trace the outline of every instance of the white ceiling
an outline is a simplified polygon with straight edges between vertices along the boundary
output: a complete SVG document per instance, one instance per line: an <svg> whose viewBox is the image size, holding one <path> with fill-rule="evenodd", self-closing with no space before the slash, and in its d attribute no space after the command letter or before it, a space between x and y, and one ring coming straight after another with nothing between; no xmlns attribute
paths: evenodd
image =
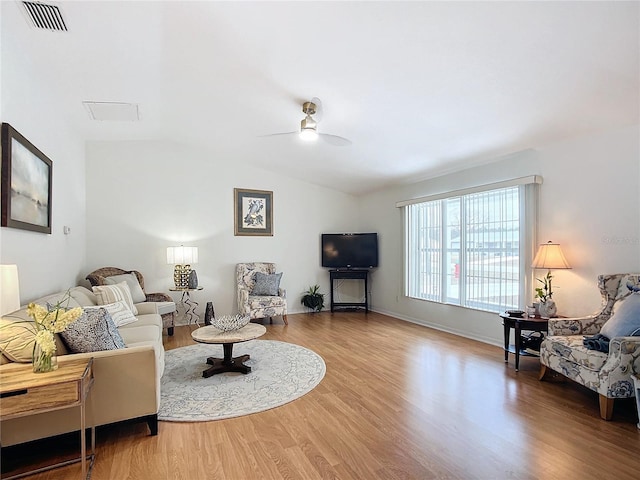
<svg viewBox="0 0 640 480"><path fill-rule="evenodd" d="M639 123L640 83L639 2L161 2L59 2L70 31L66 33L42 31L29 27L18 1L2 3L2 48L19 48L48 79L58 107L88 141L171 140L207 149L213 162L250 163L356 195L395 183L422 179L510 153L591 132ZM296 130L302 117L301 103L315 96L323 100L324 114L318 130L349 138L354 144L344 147L302 142L294 136L259 138L266 134ZM140 122L92 122L82 101L139 103Z"/></svg>

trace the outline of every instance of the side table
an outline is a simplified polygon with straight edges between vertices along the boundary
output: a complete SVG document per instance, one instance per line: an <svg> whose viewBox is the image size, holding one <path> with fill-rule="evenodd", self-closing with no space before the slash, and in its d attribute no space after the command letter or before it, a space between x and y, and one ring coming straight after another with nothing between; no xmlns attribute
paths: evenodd
<svg viewBox="0 0 640 480"><path fill-rule="evenodd" d="M196 309L199 305L199 303L191 299L190 294L191 292L203 290L203 287L198 287L194 288L170 288L169 290L173 292L181 292L182 296L180 302L185 308L185 315L187 319L189 326L193 322L194 324L199 325L199 316L196 312Z"/></svg>
<svg viewBox="0 0 640 480"><path fill-rule="evenodd" d="M86 399L94 383L93 358L61 363L54 372L33 374L31 364L7 364L0 367L0 421L26 416L30 416L51 411L65 409L80 406L80 457L15 475L5 478L8 480L20 478L78 462L82 463L82 479L90 478L95 456L95 427L91 425L91 454L87 456L86 449ZM91 463L87 468L87 457Z"/></svg>
<svg viewBox="0 0 640 480"><path fill-rule="evenodd" d="M515 354L515 370L519 372L519 364L520 356L538 356L534 354L525 351L521 348L522 330L547 333L548 327L548 319L543 319L539 317L512 317L507 312L499 314L503 321L504 331L504 341L505 363L508 363L508 357L509 353ZM515 345L510 345L510 330L515 329Z"/></svg>
<svg viewBox="0 0 640 480"><path fill-rule="evenodd" d="M368 313L368 277L369 273L368 270L360 270L356 269L352 270L341 270L337 269L335 270L330 270L330 284L331 288L330 295L330 309L332 313L336 308L345 307L364 307L366 313ZM334 291L335 290L334 283L337 280L342 280L344 279L349 279L362 280L364 283L364 302L334 302Z"/></svg>

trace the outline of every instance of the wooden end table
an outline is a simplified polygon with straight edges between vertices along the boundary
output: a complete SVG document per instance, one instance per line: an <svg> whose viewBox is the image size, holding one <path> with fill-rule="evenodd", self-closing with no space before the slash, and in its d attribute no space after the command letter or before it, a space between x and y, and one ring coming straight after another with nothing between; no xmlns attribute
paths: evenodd
<svg viewBox="0 0 640 480"><path fill-rule="evenodd" d="M520 356L540 356L526 351L521 348L522 330L537 332L542 332L546 333L548 329L548 319L544 319L538 316L534 317L527 317L525 313L523 317L512 317L507 312L499 314L503 321L504 331L504 341L505 363L508 363L508 357L509 353L515 354L515 370L519 372L519 364ZM515 329L515 345L510 345L510 330Z"/></svg>
<svg viewBox="0 0 640 480"><path fill-rule="evenodd" d="M95 456L95 427L91 425L91 455L86 455L86 410L85 403L94 381L93 359L74 360L60 363L58 368L52 372L44 373L33 373L31 364L5 364L0 369L0 421L80 406L80 437L81 446L80 457L9 477L5 480L15 479L78 462L82 463L82 479L89 479ZM87 468L87 457L91 462Z"/></svg>
<svg viewBox="0 0 640 480"><path fill-rule="evenodd" d="M262 325L250 323L238 330L224 332L211 325L202 327L192 332L192 336L193 340L200 343L215 344L223 344L224 359L212 357L208 357L206 363L212 366L203 371L203 377L207 378L215 374L227 372L239 372L245 374L250 373L252 368L243 364L251 357L248 354L233 358L232 353L234 343L238 343L248 341L260 337L266 333L266 328Z"/></svg>

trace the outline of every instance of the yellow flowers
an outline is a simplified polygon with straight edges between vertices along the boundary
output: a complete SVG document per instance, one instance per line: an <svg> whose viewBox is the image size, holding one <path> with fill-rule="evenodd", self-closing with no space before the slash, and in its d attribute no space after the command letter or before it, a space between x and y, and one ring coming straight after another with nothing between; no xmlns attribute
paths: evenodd
<svg viewBox="0 0 640 480"><path fill-rule="evenodd" d="M70 298L70 293L68 290L64 297L52 307L46 308L33 302L28 305L27 310L28 315L33 319L36 327L36 331L32 362L34 373L41 373L51 371L57 369L57 363L55 355L56 351L56 346L54 334L64 331L70 324L78 319L83 314L83 309L79 307L68 309L62 305L66 302L67 306Z"/></svg>
<svg viewBox="0 0 640 480"><path fill-rule="evenodd" d="M44 354L51 356L55 353L56 347L55 340L52 332L45 330L41 330L36 333L35 342L39 345Z"/></svg>
<svg viewBox="0 0 640 480"><path fill-rule="evenodd" d="M58 304L52 309L48 310L44 307L38 304L30 303L27 309L28 314L33 318L39 331L46 330L52 333L59 333L63 331L73 322L82 315L82 308L78 307L72 309L66 310Z"/></svg>

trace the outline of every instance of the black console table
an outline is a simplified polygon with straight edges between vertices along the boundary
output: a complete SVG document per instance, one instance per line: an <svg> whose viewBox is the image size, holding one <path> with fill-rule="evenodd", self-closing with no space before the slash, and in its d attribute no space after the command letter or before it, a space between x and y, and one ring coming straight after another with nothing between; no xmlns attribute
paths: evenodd
<svg viewBox="0 0 640 480"><path fill-rule="evenodd" d="M368 270L330 270L331 296L331 312L333 312L335 307L364 307L366 313L368 310ZM364 284L365 297L364 302L340 302L338 303L334 302L334 280L350 279L363 280Z"/></svg>

